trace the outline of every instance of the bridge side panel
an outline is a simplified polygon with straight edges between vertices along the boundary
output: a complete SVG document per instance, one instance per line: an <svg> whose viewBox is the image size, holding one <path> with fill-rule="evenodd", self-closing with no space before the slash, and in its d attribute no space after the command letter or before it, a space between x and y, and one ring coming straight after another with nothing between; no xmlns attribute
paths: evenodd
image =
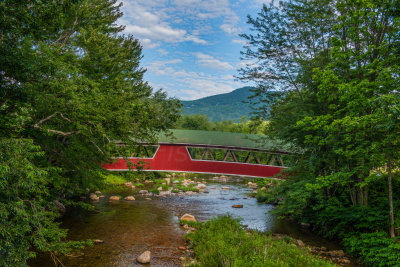
<svg viewBox="0 0 400 267"><path fill-rule="evenodd" d="M282 168L277 166L271 166L230 162L194 160L191 159L186 147L181 145L168 145L162 144L153 159L143 159L131 158L130 161L134 164L138 164L139 161L147 162L145 169L157 171L171 171L188 172L211 173L217 173L235 175L262 177L271 177L280 172ZM128 170L127 163L122 159L118 159L114 163L102 165L104 168L110 170Z"/></svg>

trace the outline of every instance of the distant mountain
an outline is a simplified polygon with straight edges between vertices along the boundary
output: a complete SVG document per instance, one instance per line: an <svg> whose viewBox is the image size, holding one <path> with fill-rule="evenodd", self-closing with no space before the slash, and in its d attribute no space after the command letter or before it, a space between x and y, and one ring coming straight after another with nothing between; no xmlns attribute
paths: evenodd
<svg viewBox="0 0 400 267"><path fill-rule="evenodd" d="M251 111L249 104L241 102L246 100L252 94L249 90L253 87L244 87L235 90L229 93L215 95L202 98L197 100L187 101L181 101L183 105L183 113L187 115L198 114L207 115L211 121L233 120L237 122L242 116L247 116L248 118Z"/></svg>

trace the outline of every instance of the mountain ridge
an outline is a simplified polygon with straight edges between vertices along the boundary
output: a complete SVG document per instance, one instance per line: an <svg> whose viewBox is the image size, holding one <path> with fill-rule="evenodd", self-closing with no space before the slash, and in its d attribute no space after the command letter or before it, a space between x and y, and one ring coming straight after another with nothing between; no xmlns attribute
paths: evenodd
<svg viewBox="0 0 400 267"><path fill-rule="evenodd" d="M183 114L188 115L196 114L200 114L205 115L209 117L210 121L232 120L236 122L242 117L245 116L249 118L251 111L252 111L248 103L242 103L253 93L249 90L253 89L253 87L243 87L233 90L232 92L220 94L209 96L195 100L181 101L183 105Z"/></svg>

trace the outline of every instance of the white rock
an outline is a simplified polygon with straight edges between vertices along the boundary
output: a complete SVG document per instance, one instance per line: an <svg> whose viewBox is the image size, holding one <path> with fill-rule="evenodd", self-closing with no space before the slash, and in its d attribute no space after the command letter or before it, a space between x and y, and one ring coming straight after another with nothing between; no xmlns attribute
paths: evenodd
<svg viewBox="0 0 400 267"><path fill-rule="evenodd" d="M188 214L184 214L180 219L180 220L189 221L197 222L197 221L193 215Z"/></svg>
<svg viewBox="0 0 400 267"><path fill-rule="evenodd" d="M99 198L96 194L92 193L90 194L90 198L92 201L96 201L100 199Z"/></svg>
<svg viewBox="0 0 400 267"><path fill-rule="evenodd" d="M206 187L206 185L201 183L197 185L197 188L200 189L205 189Z"/></svg>
<svg viewBox="0 0 400 267"><path fill-rule="evenodd" d="M151 253L150 251L146 251L142 253L137 259L138 262L143 264L150 263L151 259Z"/></svg>

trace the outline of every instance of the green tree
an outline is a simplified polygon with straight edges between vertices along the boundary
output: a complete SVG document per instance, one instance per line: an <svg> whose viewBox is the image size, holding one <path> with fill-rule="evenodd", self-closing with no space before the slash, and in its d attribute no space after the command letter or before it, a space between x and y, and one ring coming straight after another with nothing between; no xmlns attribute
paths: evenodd
<svg viewBox="0 0 400 267"><path fill-rule="evenodd" d="M152 142L159 131L167 131L179 116L180 103L176 100L168 98L163 91L154 91L143 79L144 69L140 67L141 53L140 43L134 37L121 34L123 27L116 24L117 19L122 16L117 0L84 0L44 1L35 0L31 1L0 1L0 117L0 142L18 144L24 140L31 140L45 154L39 165L32 161L32 170L22 170L24 160L22 155L14 159L16 181L22 183L27 179L36 179L38 183L32 183L32 192L41 192L39 208L46 207L53 208L57 203L93 188L102 181L100 162L109 161L116 148L115 141L119 141L133 147L137 140ZM36 245L37 236L33 230L27 229L23 244L18 242L17 234L20 227L24 228L25 221L36 220L38 215L29 210L24 214L16 212L14 223L7 234L8 247L15 246L15 252L12 256L0 248L7 261L13 257L20 260L19 265L25 265L25 260L33 254L27 252L33 247L40 251L57 251L50 246ZM42 232L57 240L65 236L62 231L50 223L56 216L43 214ZM11 194L23 194L24 187L16 186L14 191L5 186L0 188L0 196ZM40 173L41 168L56 168L58 172L47 175ZM2 154L2 165L11 166L6 154ZM0 182L6 182L8 173L3 171ZM27 194L24 199L32 202L33 194ZM6 206L9 199L1 197L1 203Z"/></svg>
<svg viewBox="0 0 400 267"><path fill-rule="evenodd" d="M0 138L0 266L24 266L27 259L34 256L36 254L31 250L51 252L55 260L54 253L59 252L67 253L71 248L80 248L85 245L92 243L90 242L61 242L66 236L67 230L63 230L59 228L59 224L53 221L60 216L56 207L62 205L59 201L54 200L49 189L49 185L51 182L51 177L56 175L58 171L56 168L48 167L43 158L44 154L39 147L34 145L32 140L24 139Z"/></svg>
<svg viewBox="0 0 400 267"><path fill-rule="evenodd" d="M337 235L354 241L353 234L366 231L365 239L370 232L389 227L390 236L394 237L395 214L398 198L393 191L393 169L398 166L399 100L399 43L400 39L399 2L390 0L374 1L367 0L353 1L326 1L324 7L313 1L289 1L276 6L264 7L257 19L248 19L256 33L243 36L250 42L244 53L247 59L258 59L260 63L240 71L244 80L260 80L260 89L255 92L255 98L265 96L263 90L276 86L283 90L282 97L272 107L269 135L291 143L303 153L303 159L300 164L291 170L291 179L275 192L276 199L282 199L278 210L284 214L291 215L300 220L307 220L317 225L322 232L331 237ZM375 171L387 165L388 178L387 197L383 197L382 184L386 175L377 176ZM376 244L388 260L382 264L393 262L377 240ZM389 195L389 213L382 204L384 198L386 207Z"/></svg>

